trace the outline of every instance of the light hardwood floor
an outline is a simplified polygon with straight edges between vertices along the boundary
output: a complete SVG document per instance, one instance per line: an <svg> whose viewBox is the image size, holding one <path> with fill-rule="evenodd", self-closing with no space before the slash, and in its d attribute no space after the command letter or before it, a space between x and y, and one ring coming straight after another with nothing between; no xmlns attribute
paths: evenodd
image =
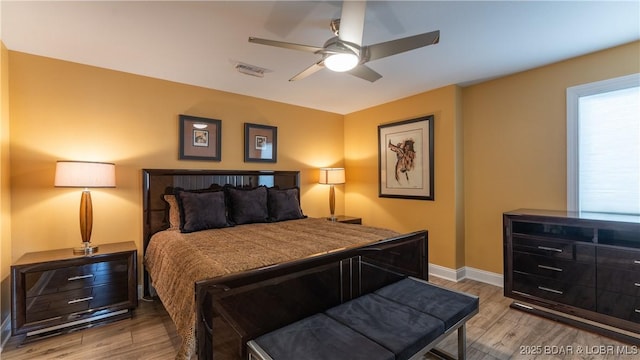
<svg viewBox="0 0 640 360"><path fill-rule="evenodd" d="M470 280L455 283L432 277L432 282L472 294L480 297L480 312L467 323L467 358L474 360L516 359L640 359L640 349L584 331L509 308L511 300L503 297L501 288ZM19 339L11 338L0 356L1 360L56 359L68 359L87 360L172 359L179 344L175 329L168 315L160 303L141 301L133 319L125 320L99 327L18 346ZM441 348L456 355L456 333L441 342ZM626 349L627 354L615 354L621 349ZM538 354L525 354L527 350ZM563 350L567 354L557 354ZM427 356L429 360L435 357Z"/></svg>

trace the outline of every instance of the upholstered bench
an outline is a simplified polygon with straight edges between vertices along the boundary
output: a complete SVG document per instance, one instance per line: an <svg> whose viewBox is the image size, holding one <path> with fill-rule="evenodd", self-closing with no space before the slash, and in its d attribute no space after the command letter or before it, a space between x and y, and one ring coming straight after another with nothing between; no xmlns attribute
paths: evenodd
<svg viewBox="0 0 640 360"><path fill-rule="evenodd" d="M479 306L477 297L446 289L415 278L406 278L378 290L329 309L323 313L311 316L266 334L248 342L249 359L267 360L304 359L350 360L355 359L378 360L397 359L401 360L419 358L429 351L433 350L436 344L453 331L458 330L458 359L464 359L466 352L465 322L478 313ZM441 351L437 351L438 356L452 357Z"/></svg>

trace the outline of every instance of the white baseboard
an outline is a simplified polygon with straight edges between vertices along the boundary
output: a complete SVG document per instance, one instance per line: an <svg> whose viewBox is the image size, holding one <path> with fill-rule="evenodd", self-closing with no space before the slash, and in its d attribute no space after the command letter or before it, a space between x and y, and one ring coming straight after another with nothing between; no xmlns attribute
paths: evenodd
<svg viewBox="0 0 640 360"><path fill-rule="evenodd" d="M481 282L500 287L503 287L503 275L469 267L464 267L457 269L452 269L429 263L429 275L438 277L447 280L457 282L464 279L469 279Z"/></svg>
<svg viewBox="0 0 640 360"><path fill-rule="evenodd" d="M10 316L7 316L2 322L0 328L0 353L1 353L10 337L11 337L11 325Z"/></svg>
<svg viewBox="0 0 640 360"><path fill-rule="evenodd" d="M502 274L495 273L483 270L473 268L469 267L465 267L465 278L481 282L500 287L503 287L504 283L504 279Z"/></svg>
<svg viewBox="0 0 640 360"><path fill-rule="evenodd" d="M457 282L463 278L463 274L461 274L461 270L463 272L463 268L456 270L448 268L438 265L429 263L428 268L429 275L438 277L447 280Z"/></svg>

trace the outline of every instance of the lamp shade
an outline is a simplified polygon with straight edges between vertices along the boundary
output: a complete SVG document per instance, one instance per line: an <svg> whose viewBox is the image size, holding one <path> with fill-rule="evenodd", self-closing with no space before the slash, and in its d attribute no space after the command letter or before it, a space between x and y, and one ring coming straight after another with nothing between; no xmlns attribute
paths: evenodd
<svg viewBox="0 0 640 360"><path fill-rule="evenodd" d="M75 187L88 188L115 187L115 164L111 163L78 161L58 161L56 165L55 180L54 185L57 187Z"/></svg>
<svg viewBox="0 0 640 360"><path fill-rule="evenodd" d="M319 184L327 184L331 185L340 184L345 184L345 168L320 168Z"/></svg>

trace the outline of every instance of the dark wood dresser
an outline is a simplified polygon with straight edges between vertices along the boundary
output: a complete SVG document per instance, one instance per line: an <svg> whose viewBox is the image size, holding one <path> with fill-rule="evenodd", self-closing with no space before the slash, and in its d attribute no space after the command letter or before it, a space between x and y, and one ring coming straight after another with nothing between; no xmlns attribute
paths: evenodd
<svg viewBox="0 0 640 360"><path fill-rule="evenodd" d="M130 317L137 306L137 248L134 242L121 243L101 244L98 252L90 255L74 255L72 249L65 249L28 253L23 256L11 267L12 285L12 335L26 334L26 341L55 335L120 319Z"/></svg>
<svg viewBox="0 0 640 360"><path fill-rule="evenodd" d="M551 318L627 342L640 344L640 216L635 216L522 209L504 213L503 217L504 237L504 295L516 300L511 307Z"/></svg>

